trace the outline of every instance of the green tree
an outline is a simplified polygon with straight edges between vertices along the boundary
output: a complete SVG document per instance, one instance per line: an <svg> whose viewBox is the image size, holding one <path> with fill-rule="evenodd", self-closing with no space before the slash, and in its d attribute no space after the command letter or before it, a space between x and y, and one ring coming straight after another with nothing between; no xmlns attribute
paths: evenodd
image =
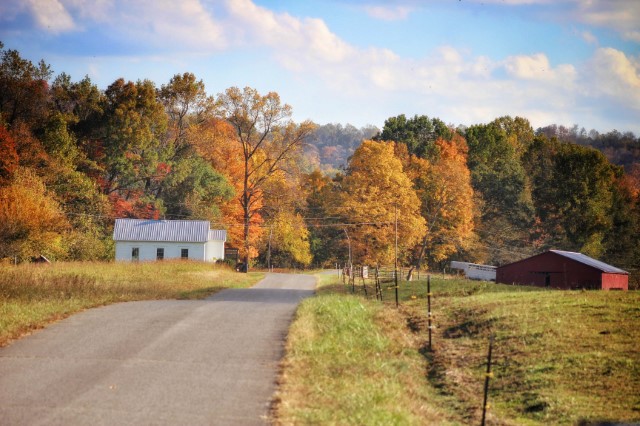
<svg viewBox="0 0 640 426"><path fill-rule="evenodd" d="M486 259L493 263L502 263L511 261L530 253L529 232L535 220L529 179L522 164L519 152L520 148L518 135L521 133L528 134L518 126L505 126L505 121L511 121L503 118L488 124L471 126L466 131L466 138L469 149L468 164L471 171L472 185L478 198L477 202L480 207L480 219L479 234L486 248Z"/></svg>
<svg viewBox="0 0 640 426"><path fill-rule="evenodd" d="M408 119L402 114L396 117L391 117L386 120L382 132L374 139L379 140L400 142L407 145L409 153L425 159L430 159L434 158L438 155L438 151L435 141L440 138L445 139L450 139L453 135L452 131L442 120L435 118L431 119L424 115L420 116L416 115L412 118Z"/></svg>
<svg viewBox="0 0 640 426"><path fill-rule="evenodd" d="M552 236L546 245L561 245L566 249L580 251L590 256L599 257L605 253L605 236L610 233L613 227L613 207L616 194L616 175L622 175L621 169L611 165L603 154L594 149L568 143L561 143L556 140L549 140L544 137L537 137L527 155L531 160L529 173L533 177L534 187L533 194L537 215L546 234Z"/></svg>
<svg viewBox="0 0 640 426"><path fill-rule="evenodd" d="M129 214L133 215L146 214L150 211L161 212L163 208L157 197L160 184L171 169L165 162L169 151L160 144L166 132L167 118L163 106L157 101L155 88L152 82L148 81L129 82L119 79L109 86L105 92L105 103L102 128L101 149L102 156L97 159L103 168L104 172L100 182L104 193L110 196L113 202L123 206L132 205L142 209L137 212L126 213L129 207L124 207L116 214Z"/></svg>
<svg viewBox="0 0 640 426"><path fill-rule="evenodd" d="M318 169L304 176L301 188L304 192L307 205L306 209L308 217L307 221L308 225L310 246L314 262L325 267L335 267L336 263L345 263L348 255L348 246L345 240L344 229L338 224L344 221L338 201L340 183L343 176L339 174L332 179Z"/></svg>

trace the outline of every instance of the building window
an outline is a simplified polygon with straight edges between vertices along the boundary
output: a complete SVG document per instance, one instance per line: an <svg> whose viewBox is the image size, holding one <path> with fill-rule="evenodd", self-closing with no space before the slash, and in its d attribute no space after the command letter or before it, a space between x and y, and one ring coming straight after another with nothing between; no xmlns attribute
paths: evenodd
<svg viewBox="0 0 640 426"><path fill-rule="evenodd" d="M163 260L164 258L164 248L157 248L157 257L156 255L157 260Z"/></svg>
<svg viewBox="0 0 640 426"><path fill-rule="evenodd" d="M139 259L139 249L138 247L134 247L132 248L131 257L133 261L138 261Z"/></svg>
<svg viewBox="0 0 640 426"><path fill-rule="evenodd" d="M185 248L181 249L181 258L184 259L188 259L189 257L189 250Z"/></svg>

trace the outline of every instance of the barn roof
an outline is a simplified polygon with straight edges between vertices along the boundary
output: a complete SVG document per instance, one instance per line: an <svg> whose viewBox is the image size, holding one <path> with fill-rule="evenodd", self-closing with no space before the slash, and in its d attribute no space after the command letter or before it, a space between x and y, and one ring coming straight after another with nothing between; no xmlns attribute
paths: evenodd
<svg viewBox="0 0 640 426"><path fill-rule="evenodd" d="M603 272L607 273L628 274L628 272L605 263L592 258L583 254L575 252L564 251L558 250L549 250L551 252L595 268Z"/></svg>
<svg viewBox="0 0 640 426"><path fill-rule="evenodd" d="M203 243L212 240L226 240L226 231L222 230L210 230L210 223L207 221L193 220L157 220L135 219L116 219L115 222L113 238L116 241L152 241L175 242L199 242Z"/></svg>

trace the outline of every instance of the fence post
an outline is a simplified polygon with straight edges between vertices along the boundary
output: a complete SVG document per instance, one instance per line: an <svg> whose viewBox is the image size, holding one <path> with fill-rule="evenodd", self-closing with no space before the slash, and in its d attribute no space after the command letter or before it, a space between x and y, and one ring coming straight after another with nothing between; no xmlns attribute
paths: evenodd
<svg viewBox="0 0 640 426"><path fill-rule="evenodd" d="M394 270L394 274L395 292L395 299L396 307L400 306L399 305L399 300L398 277L398 272L396 267Z"/></svg>
<svg viewBox="0 0 640 426"><path fill-rule="evenodd" d="M430 275L428 275L427 280L427 298L428 320L428 339L429 351L433 350L432 349L432 323L431 300L431 292L430 279Z"/></svg>
<svg viewBox="0 0 640 426"><path fill-rule="evenodd" d="M490 379L494 375L491 371L492 355L492 348L494 341L494 336L491 334L490 338L488 354L487 361L487 367L485 377L484 390L484 394L482 412L482 418L481 425L485 426L486 415L486 411L489 405L487 401L488 399L488 391Z"/></svg>

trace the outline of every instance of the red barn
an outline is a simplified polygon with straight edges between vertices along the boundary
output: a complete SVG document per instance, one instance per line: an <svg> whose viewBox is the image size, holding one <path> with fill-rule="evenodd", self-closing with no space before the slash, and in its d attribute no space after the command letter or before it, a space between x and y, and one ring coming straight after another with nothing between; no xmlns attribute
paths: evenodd
<svg viewBox="0 0 640 426"><path fill-rule="evenodd" d="M516 284L565 289L581 289L628 290L628 272L589 257L580 253L555 250L551 250L532 257L498 267L496 273L496 283Z"/></svg>

